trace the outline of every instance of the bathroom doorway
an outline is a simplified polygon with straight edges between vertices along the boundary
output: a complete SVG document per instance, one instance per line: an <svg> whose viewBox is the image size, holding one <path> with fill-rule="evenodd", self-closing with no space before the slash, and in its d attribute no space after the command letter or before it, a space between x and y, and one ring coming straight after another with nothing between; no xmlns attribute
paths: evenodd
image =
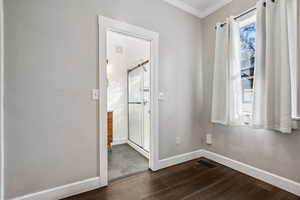
<svg viewBox="0 0 300 200"><path fill-rule="evenodd" d="M158 105L159 94L158 87L158 64L159 34L134 25L129 24L105 17L99 15L98 19L99 29L99 110L99 158L100 186L107 186L108 182L126 176L125 171L114 173L119 175L115 178L110 175L109 159L115 159L115 166L119 166L124 167L124 162L120 161L123 157L126 160L133 160L126 169L129 176L137 172L130 171L136 167L131 165L136 161L130 156L121 156L121 154L115 153L117 159L112 158L109 153L114 150L121 152L130 151L136 159L136 153L142 158L146 160L147 165L145 169L157 170L160 168L159 157L159 135L158 120L159 116ZM116 36L114 40L110 40L111 41L123 43L120 38L138 41L137 43L143 43L147 45L147 57L140 56L135 56L142 52L137 45L134 49L134 53L126 53L131 52L126 45L108 45L110 34ZM109 51L122 61L122 67L114 67L114 59L109 57ZM136 85L143 86L139 89L139 93L130 92L134 99L128 98L129 94L128 84L132 90L138 90ZM140 107L129 104L133 100L138 96L143 98L137 99L137 103ZM122 136L114 140L113 136L115 131ZM123 106L117 107L113 107L110 102ZM120 79L114 77L119 75L116 71L122 74ZM137 135L137 130L142 130L141 135ZM138 70L143 70L144 75L141 81L142 71ZM135 84L137 78L139 84ZM114 117L114 114L122 117ZM148 114L148 122L145 120ZM111 131L112 139L109 135ZM144 109L141 108L143 104Z"/></svg>
<svg viewBox="0 0 300 200"><path fill-rule="evenodd" d="M150 74L151 68L149 63L150 57L150 42L146 40L112 31L107 31L107 53L107 102L108 152L108 180L111 181L145 171L149 169L150 133L150 115L151 111L150 102L151 95L150 84Z"/></svg>

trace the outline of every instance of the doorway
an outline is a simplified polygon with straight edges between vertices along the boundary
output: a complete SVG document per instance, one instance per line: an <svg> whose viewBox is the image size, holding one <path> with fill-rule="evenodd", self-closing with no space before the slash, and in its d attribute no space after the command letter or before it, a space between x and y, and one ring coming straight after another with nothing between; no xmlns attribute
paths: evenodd
<svg viewBox="0 0 300 200"><path fill-rule="evenodd" d="M159 169L159 161L158 154L159 150L158 139L159 134L158 130L158 38L158 34L149 30L105 17L99 15L98 19L99 25L99 118L99 156L100 186L107 186L109 178L109 153L115 149L123 152L129 150L137 154L147 161L146 166L147 169L155 170ZM113 109L109 108L109 101L117 99L112 97L108 89L114 82L109 80L109 73L116 68L110 67L114 64L108 57L108 50L109 46L108 41L109 34L117 34L135 40L143 41L148 43L148 58L144 57L134 59L124 63L123 67L126 71L124 78L122 82L127 87L121 102L126 104L123 116L123 121L127 122L127 126L125 123L119 123L119 116L116 120L112 115L117 114L118 109ZM117 123L116 125L109 125L113 128L125 131L125 136L119 140L115 140L108 137L109 127L108 119L113 119L112 124ZM125 53L125 48L120 45L114 45L111 50L119 54ZM135 167L129 166L129 171ZM134 57L134 54L130 54L130 58ZM124 164L123 162L119 162L119 157L117 162ZM115 90L114 94L118 93Z"/></svg>
<svg viewBox="0 0 300 200"><path fill-rule="evenodd" d="M150 113L151 109L150 104L151 93L150 84L150 74L151 68L149 64L150 54L150 42L146 40L112 31L107 31L107 46L106 50L107 60L107 105L108 149L108 180L111 181L144 171L148 170L149 166L150 136Z"/></svg>

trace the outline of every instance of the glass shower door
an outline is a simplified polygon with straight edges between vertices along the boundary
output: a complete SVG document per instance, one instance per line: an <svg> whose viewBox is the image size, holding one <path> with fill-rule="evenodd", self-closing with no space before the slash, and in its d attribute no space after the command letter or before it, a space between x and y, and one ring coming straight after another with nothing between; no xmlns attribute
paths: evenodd
<svg viewBox="0 0 300 200"><path fill-rule="evenodd" d="M142 148L143 148L144 144L144 89L144 71L142 67L140 67L128 72L128 130L129 140Z"/></svg>

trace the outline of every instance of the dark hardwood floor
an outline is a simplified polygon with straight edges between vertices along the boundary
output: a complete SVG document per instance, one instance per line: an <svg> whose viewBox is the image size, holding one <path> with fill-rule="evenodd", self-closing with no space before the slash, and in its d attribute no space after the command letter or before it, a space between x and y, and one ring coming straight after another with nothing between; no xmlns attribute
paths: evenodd
<svg viewBox="0 0 300 200"><path fill-rule="evenodd" d="M241 173L224 166L205 159L199 159L192 161L155 172L150 171L146 172L122 179L113 182L107 187L81 194L73 197L67 198L64 200L180 200L265 200L300 200L300 198L294 195ZM204 163L198 162L200 160L204 161Z"/></svg>

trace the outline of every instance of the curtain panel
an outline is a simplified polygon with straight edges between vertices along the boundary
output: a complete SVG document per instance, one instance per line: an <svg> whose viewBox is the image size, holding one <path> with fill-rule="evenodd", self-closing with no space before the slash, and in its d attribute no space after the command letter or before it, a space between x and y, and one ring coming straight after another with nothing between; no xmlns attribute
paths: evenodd
<svg viewBox="0 0 300 200"><path fill-rule="evenodd" d="M240 41L239 24L231 16L227 21L225 25L217 24L216 29L216 37L215 60L214 70L213 87L212 110L212 114L211 119L213 123L217 123L225 125L241 125L243 117L242 106L242 85L240 67Z"/></svg>
<svg viewBox="0 0 300 200"><path fill-rule="evenodd" d="M292 115L296 116L297 104L297 79L296 72L298 67L297 60L297 5L297 0L279 0L274 3L270 0L264 1L260 0L257 4L257 17L256 21L257 25L256 42L256 57L255 76L254 87L253 110L253 126L279 131L283 133L291 133L292 129Z"/></svg>
<svg viewBox="0 0 300 200"><path fill-rule="evenodd" d="M293 119L299 119L300 113L300 96L299 39L299 4L298 0L258 0L256 7L256 55L254 77L253 105L251 126L255 128L262 128L274 130L284 133L291 133L293 128L297 128L297 124ZM216 29L216 39L212 104L212 110L211 119L212 123L217 123L225 125L243 125L242 94L242 87L240 63L240 27L237 21L231 16L226 22L225 25L217 24Z"/></svg>

